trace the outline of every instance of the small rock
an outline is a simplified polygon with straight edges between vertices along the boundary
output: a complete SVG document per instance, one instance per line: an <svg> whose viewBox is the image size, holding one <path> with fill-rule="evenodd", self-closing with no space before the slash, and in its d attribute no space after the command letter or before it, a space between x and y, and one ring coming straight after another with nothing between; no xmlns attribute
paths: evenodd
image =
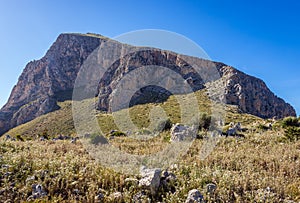
<svg viewBox="0 0 300 203"><path fill-rule="evenodd" d="M41 184L33 184L32 187L32 197L35 199L43 197L47 195L47 192L46 192Z"/></svg>
<svg viewBox="0 0 300 203"><path fill-rule="evenodd" d="M120 201L122 198L123 197L121 192L115 192L109 196L115 201Z"/></svg>
<svg viewBox="0 0 300 203"><path fill-rule="evenodd" d="M10 140L11 138L11 136L7 134L5 138L5 140Z"/></svg>
<svg viewBox="0 0 300 203"><path fill-rule="evenodd" d="M73 192L75 195L79 195L80 192L79 189L74 189Z"/></svg>
<svg viewBox="0 0 300 203"><path fill-rule="evenodd" d="M70 185L74 186L75 185L79 182L77 181L73 181Z"/></svg>
<svg viewBox="0 0 300 203"><path fill-rule="evenodd" d="M29 177L26 179L26 182L34 181L35 180L35 176L34 175Z"/></svg>
<svg viewBox="0 0 300 203"><path fill-rule="evenodd" d="M172 164L170 167L171 170L177 170L179 168L178 164Z"/></svg>
<svg viewBox="0 0 300 203"><path fill-rule="evenodd" d="M137 193L133 196L133 202L136 203L146 203L146 202L150 203L151 201L151 200L147 195L145 191L141 191Z"/></svg>
<svg viewBox="0 0 300 203"><path fill-rule="evenodd" d="M190 190L188 194L188 196L185 202L186 203L202 203L204 202L203 197L203 195L201 195L200 191L196 189L192 189L194 190Z"/></svg>
<svg viewBox="0 0 300 203"><path fill-rule="evenodd" d="M207 193L212 194L214 193L217 187L216 184L212 183L208 183L210 184L207 184L206 189L207 187Z"/></svg>
<svg viewBox="0 0 300 203"><path fill-rule="evenodd" d="M187 140L191 140L195 138L196 136L197 129L194 127L192 127L184 125L178 123L174 125L173 125L171 129L171 136L170 141L173 142L178 142Z"/></svg>
<svg viewBox="0 0 300 203"><path fill-rule="evenodd" d="M137 186L139 182L139 180L135 178L126 178L125 181L125 183L132 185L133 185Z"/></svg>
<svg viewBox="0 0 300 203"><path fill-rule="evenodd" d="M142 177L139 181L139 186L146 189L149 189L152 195L155 195L159 187L160 183L161 169L142 169L141 172Z"/></svg>
<svg viewBox="0 0 300 203"><path fill-rule="evenodd" d="M7 169L11 167L11 166L7 164L3 164L2 167L2 168L6 168Z"/></svg>
<svg viewBox="0 0 300 203"><path fill-rule="evenodd" d="M96 203L100 203L104 202L104 194L102 193L98 193L95 197L95 201Z"/></svg>
<svg viewBox="0 0 300 203"><path fill-rule="evenodd" d="M4 177L7 177L11 175L13 173L11 172L6 172L5 174L4 172Z"/></svg>

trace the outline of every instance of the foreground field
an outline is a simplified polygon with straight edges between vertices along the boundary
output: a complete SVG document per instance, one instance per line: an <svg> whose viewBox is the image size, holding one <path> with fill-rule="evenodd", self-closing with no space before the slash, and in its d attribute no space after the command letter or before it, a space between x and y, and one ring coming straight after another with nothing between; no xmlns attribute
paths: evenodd
<svg viewBox="0 0 300 203"><path fill-rule="evenodd" d="M282 141L281 131L269 131L247 134L244 139L230 138L221 138L215 150L204 160L199 160L199 153L203 140L196 140L186 155L173 167L169 169L178 178L172 183L175 190L169 191L160 188L158 193L154 196L148 195L152 202L184 202L187 197L188 191L192 189L199 189L207 202L293 202L300 201L300 141ZM131 202L142 189L133 183L127 182L125 178L139 178L120 174L102 166L90 157L80 142L72 143L68 141L40 141L36 140L26 141L0 141L1 153L0 163L1 167L0 202L16 202L30 200L33 183L42 185L47 195L32 201L43 202L93 202L100 191L104 195L103 202ZM208 194L206 186L210 183L216 184L217 188L213 194ZM120 192L121 196L116 199L115 192Z"/></svg>
<svg viewBox="0 0 300 203"><path fill-rule="evenodd" d="M199 101L199 111L202 112L201 128L198 133L198 138L194 140L187 153L181 156L176 163L162 170L167 170L174 177L166 184L160 184L155 193L139 186L138 182L141 178L141 174L133 175L123 174L104 166L91 156L82 143L85 141L92 142L96 135L92 135L91 140L80 139L76 141L70 139L77 136L74 126L72 115L72 106L70 100L60 103L61 109L38 118L32 121L13 129L7 133L14 139L5 140L5 136L0 137L0 202L163 202L185 202L190 190L198 189L203 196L203 202L282 202L291 203L300 201L300 121L296 118L290 118L276 122L269 120L264 120L248 114L241 114L235 106L226 106L225 126L232 122L240 122L244 130L237 136L221 136L212 152L205 159L201 160L199 154L209 135L203 121L207 121L211 104L206 97L205 92L200 91L195 93ZM110 142L125 153L139 155L155 153L161 150L170 143L170 129L166 129L153 139L147 140L136 140L126 136L116 136ZM171 96L165 103L138 105L130 108L131 119L141 129L140 134L146 133L150 122L148 115L152 108L158 106L164 109L172 124L180 121L180 109L175 97ZM110 136L109 131L117 129L111 114L96 112L96 116L103 132L108 140ZM66 140L53 139L61 134L70 138ZM114 135L122 135L123 131ZM184 99L189 101L187 94ZM116 158L109 155L109 159ZM120 116L124 112L120 111ZM214 189L209 188L213 185Z"/></svg>

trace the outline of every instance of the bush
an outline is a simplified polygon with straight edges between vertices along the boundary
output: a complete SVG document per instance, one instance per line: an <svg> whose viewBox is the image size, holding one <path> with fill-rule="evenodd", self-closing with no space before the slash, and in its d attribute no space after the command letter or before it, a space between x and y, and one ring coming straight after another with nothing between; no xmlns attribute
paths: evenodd
<svg viewBox="0 0 300 203"><path fill-rule="evenodd" d="M20 141L24 141L23 137L19 134L17 134L16 137L17 140Z"/></svg>
<svg viewBox="0 0 300 203"><path fill-rule="evenodd" d="M167 119L158 121L158 124L154 130L154 132L166 131L171 129L172 127L172 123L170 119L169 118Z"/></svg>
<svg viewBox="0 0 300 203"><path fill-rule="evenodd" d="M285 139L289 140L290 141L295 141L300 140L300 128L298 127L296 127L292 126L294 127L289 127L285 130L285 134L284 135Z"/></svg>
<svg viewBox="0 0 300 203"><path fill-rule="evenodd" d="M199 130L204 130L202 129L207 130L208 130L210 126L212 118L211 116L206 114L205 112L204 115L203 113L200 117L199 124Z"/></svg>
<svg viewBox="0 0 300 203"><path fill-rule="evenodd" d="M265 131L269 130L269 127L266 126L262 124L259 124L257 127L257 129Z"/></svg>
<svg viewBox="0 0 300 203"><path fill-rule="evenodd" d="M282 122L282 127L286 128L289 127L299 127L300 125L299 120L295 117L287 117L283 119Z"/></svg>
<svg viewBox="0 0 300 203"><path fill-rule="evenodd" d="M151 135L152 133L153 132L148 129L144 128L140 130L139 129L138 134L143 135Z"/></svg>
<svg viewBox="0 0 300 203"><path fill-rule="evenodd" d="M123 132L119 131L114 131L110 133L110 136L118 137L122 137L127 135Z"/></svg>
<svg viewBox="0 0 300 203"><path fill-rule="evenodd" d="M107 144L108 142L103 136L96 133L95 133L91 135L90 138L90 143L96 145L100 144L99 143L103 144Z"/></svg>
<svg viewBox="0 0 300 203"><path fill-rule="evenodd" d="M42 134L39 134L40 139L41 137L45 137L43 138L47 140L49 139L48 130L47 128L43 130Z"/></svg>

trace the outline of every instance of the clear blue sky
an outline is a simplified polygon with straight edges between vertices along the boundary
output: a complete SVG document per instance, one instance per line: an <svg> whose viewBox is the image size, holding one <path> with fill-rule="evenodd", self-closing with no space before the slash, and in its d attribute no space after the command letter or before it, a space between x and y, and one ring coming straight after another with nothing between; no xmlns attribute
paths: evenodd
<svg viewBox="0 0 300 203"><path fill-rule="evenodd" d="M49 1L29 0L0 0L0 67L1 71L0 78L0 102L1 106L7 101L10 91L27 63L32 60L41 58L60 33L65 32L92 32L111 37L134 30L143 29L163 29L182 34L199 44L213 60L220 61L233 66L249 74L263 79L271 90L277 95L293 105L296 109L298 114L300 113L300 23L300 1L262 1L255 0L249 1L231 0L223 1L208 0L188 1L184 0L180 1L173 0L155 1L132 0L124 1L90 1L68 0L63 1L53 0Z"/></svg>

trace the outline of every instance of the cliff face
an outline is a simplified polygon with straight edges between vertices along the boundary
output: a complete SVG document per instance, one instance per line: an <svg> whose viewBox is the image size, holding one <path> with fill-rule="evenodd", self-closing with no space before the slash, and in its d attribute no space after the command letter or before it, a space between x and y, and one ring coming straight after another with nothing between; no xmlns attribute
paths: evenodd
<svg viewBox="0 0 300 203"><path fill-rule="evenodd" d="M103 39L99 37L88 37L76 34L61 34L50 48L42 59L35 61L29 62L26 66L18 81L17 85L13 89L7 103L0 111L0 135L11 128L29 121L39 116L58 109L57 100L61 99L61 95L71 94L69 93L72 89L80 67L89 54L97 47L98 47Z"/></svg>
<svg viewBox="0 0 300 203"><path fill-rule="evenodd" d="M29 121L39 116L58 109L57 101L67 99L71 99L71 95L78 72L85 59L102 43L108 39L97 35L65 34L61 34L42 59L28 63L20 77L17 84L13 89L7 103L0 111L0 135L14 127ZM218 69L222 81L222 85L225 85L225 97L226 103L236 105L244 112L266 118L277 116L279 118L296 115L293 107L274 95L267 87L263 81L245 74L233 68L221 63L217 63L213 62ZM201 89L205 87L205 81L185 61L180 59L176 53L156 49L139 52L126 56L113 64L105 73L98 85L97 94L99 98L98 109L108 111L113 110L109 106L113 92L122 77L138 67L153 65L166 67L182 76L189 84L193 91ZM139 102L141 95L144 96L149 92L154 92L158 99L163 95L167 96L171 93L161 88L154 87L150 87L138 91L132 99L131 104L133 105ZM205 66L206 60L192 58L198 65ZM129 85L133 87L137 87L137 83L133 81ZM155 74L160 74L159 70L153 73L152 77L155 78ZM176 84L176 79L169 84ZM122 104L119 108L123 108Z"/></svg>
<svg viewBox="0 0 300 203"><path fill-rule="evenodd" d="M220 70L225 86L225 91L226 103L235 105L239 106L240 110L243 112L249 113L263 118L270 118L274 117L281 118L288 116L296 116L295 110L291 105L287 103L282 99L278 97L273 93L271 92L263 81L259 79L245 74L237 70L227 66L223 66Z"/></svg>

